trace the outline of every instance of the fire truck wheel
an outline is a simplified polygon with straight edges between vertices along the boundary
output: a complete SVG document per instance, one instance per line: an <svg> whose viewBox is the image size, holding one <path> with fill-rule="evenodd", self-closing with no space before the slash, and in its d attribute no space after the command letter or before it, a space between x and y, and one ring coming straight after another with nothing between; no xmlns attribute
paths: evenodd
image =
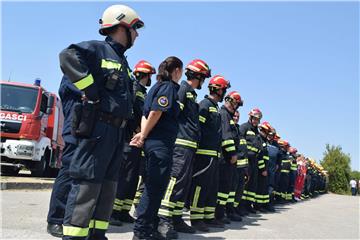
<svg viewBox="0 0 360 240"><path fill-rule="evenodd" d="M43 157L42 155L41 161L33 164L30 170L31 172L31 176L36 177L44 177L48 168L49 163L47 155L49 154L45 153Z"/></svg>

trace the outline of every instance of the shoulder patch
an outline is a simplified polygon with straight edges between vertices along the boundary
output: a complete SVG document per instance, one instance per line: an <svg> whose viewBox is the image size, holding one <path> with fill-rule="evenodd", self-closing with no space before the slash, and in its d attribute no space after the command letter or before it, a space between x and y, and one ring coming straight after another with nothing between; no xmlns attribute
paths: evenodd
<svg viewBox="0 0 360 240"><path fill-rule="evenodd" d="M158 99L158 104L163 107L164 107L168 106L169 102L167 97L165 96L160 96Z"/></svg>

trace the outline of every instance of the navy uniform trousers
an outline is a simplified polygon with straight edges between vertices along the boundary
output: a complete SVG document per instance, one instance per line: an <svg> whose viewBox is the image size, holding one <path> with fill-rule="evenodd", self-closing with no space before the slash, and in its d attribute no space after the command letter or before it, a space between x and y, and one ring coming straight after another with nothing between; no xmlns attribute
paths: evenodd
<svg viewBox="0 0 360 240"><path fill-rule="evenodd" d="M72 158L69 170L70 175L73 179L71 190L69 194L65 212L63 231L64 234L63 239L106 239L105 233L109 225L109 220L112 210L115 197L119 170L123 154L123 129L99 121L96 123L91 138L79 139L79 143Z"/></svg>

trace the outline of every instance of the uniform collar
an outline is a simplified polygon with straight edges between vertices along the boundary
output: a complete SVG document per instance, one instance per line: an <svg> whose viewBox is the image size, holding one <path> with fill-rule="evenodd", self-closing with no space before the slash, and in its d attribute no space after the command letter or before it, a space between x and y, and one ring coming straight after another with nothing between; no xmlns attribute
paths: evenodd
<svg viewBox="0 0 360 240"><path fill-rule="evenodd" d="M211 103L217 107L218 107L218 106L217 102L210 98L209 99L209 95L205 95L205 99L206 97Z"/></svg>
<svg viewBox="0 0 360 240"><path fill-rule="evenodd" d="M124 53L127 49L122 45L119 43L115 41L109 36L107 36L105 40L106 42L110 44L113 49L114 49L117 54L121 56L122 55L124 55Z"/></svg>
<svg viewBox="0 0 360 240"><path fill-rule="evenodd" d="M185 85L187 89L196 95L197 95L195 91L189 83L185 80L184 79L181 83L181 85Z"/></svg>

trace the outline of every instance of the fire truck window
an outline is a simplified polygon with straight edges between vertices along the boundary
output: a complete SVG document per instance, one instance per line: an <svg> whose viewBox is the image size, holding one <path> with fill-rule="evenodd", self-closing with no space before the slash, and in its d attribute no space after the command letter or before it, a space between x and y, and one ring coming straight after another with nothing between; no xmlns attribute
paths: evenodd
<svg viewBox="0 0 360 240"><path fill-rule="evenodd" d="M1 110L8 111L12 111L22 113L32 113L34 110L37 102L38 90L34 88L25 87L6 84L1 84L1 99L0 103L1 105Z"/></svg>
<svg viewBox="0 0 360 240"><path fill-rule="evenodd" d="M40 109L41 112L46 113L48 98L49 97L44 94L42 94L41 104Z"/></svg>

